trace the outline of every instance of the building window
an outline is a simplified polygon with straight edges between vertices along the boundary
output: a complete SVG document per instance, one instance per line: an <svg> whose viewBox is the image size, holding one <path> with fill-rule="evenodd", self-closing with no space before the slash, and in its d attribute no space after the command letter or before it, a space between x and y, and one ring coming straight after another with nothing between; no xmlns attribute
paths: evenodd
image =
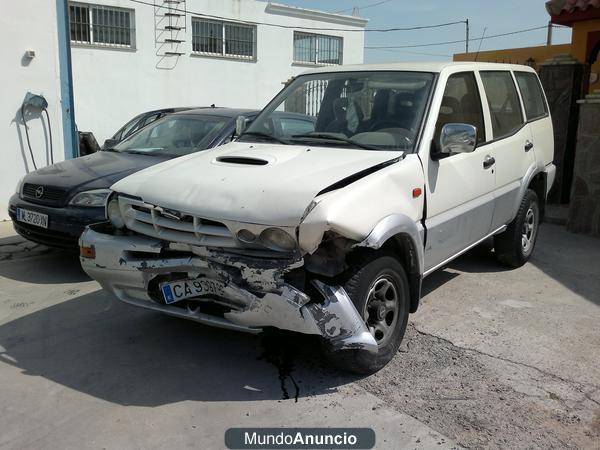
<svg viewBox="0 0 600 450"><path fill-rule="evenodd" d="M110 7L100 5L77 3L69 3L70 29L70 39L72 43L78 44L127 48L133 48L135 31L134 24L134 11L129 9Z"/></svg>
<svg viewBox="0 0 600 450"><path fill-rule="evenodd" d="M342 64L343 46L343 40L341 37L313 34L294 31L294 62L299 63L303 63L327 65L337 65Z"/></svg>
<svg viewBox="0 0 600 450"><path fill-rule="evenodd" d="M256 59L256 26L242 24L231 22L227 22L192 18L192 51L197 54L247 59Z"/></svg>

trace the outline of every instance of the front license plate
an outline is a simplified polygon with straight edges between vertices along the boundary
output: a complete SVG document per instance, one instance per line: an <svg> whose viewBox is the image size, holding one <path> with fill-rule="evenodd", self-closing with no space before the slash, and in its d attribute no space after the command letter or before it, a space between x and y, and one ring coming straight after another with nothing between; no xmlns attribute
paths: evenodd
<svg viewBox="0 0 600 450"><path fill-rule="evenodd" d="M159 284L166 304L171 304L185 299L202 296L211 296L224 297L224 292L225 284L219 281L205 278L197 278L164 283Z"/></svg>
<svg viewBox="0 0 600 450"><path fill-rule="evenodd" d="M48 228L48 215L24 209L20 208L17 208L17 220L21 222L29 224L43 228Z"/></svg>

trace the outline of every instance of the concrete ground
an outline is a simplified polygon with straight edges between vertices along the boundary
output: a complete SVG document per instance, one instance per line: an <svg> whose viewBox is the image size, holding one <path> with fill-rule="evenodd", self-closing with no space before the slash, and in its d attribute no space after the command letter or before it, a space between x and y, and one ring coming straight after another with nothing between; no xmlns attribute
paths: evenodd
<svg viewBox="0 0 600 450"><path fill-rule="evenodd" d="M0 428L0 447L13 448L223 448L223 433L230 426L368 426L376 431L378 448L600 448L600 240L571 234L556 225L544 225L532 261L521 269L508 271L497 265L486 246L476 249L430 277L424 283L425 295L420 310L413 316L400 352L387 368L370 377L362 378L335 373L314 354L315 341L299 336L258 337L209 328L119 304L87 278L71 255L25 244L11 234L10 225L0 224Z"/></svg>

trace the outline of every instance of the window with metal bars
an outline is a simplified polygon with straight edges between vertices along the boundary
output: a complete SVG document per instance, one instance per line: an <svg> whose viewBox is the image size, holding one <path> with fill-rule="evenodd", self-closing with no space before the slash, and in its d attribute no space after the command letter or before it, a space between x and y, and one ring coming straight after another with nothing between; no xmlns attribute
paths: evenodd
<svg viewBox="0 0 600 450"><path fill-rule="evenodd" d="M205 55L221 56L245 59L256 59L256 26L229 22L192 18L192 49L193 53Z"/></svg>
<svg viewBox="0 0 600 450"><path fill-rule="evenodd" d="M80 3L69 3L70 29L70 38L72 43L77 44L92 45L123 48L134 48L135 29L134 26L134 11L129 9L110 7L99 5Z"/></svg>
<svg viewBox="0 0 600 450"><path fill-rule="evenodd" d="M343 38L332 36L307 33L294 31L294 62L304 64L337 65L342 64L343 50Z"/></svg>

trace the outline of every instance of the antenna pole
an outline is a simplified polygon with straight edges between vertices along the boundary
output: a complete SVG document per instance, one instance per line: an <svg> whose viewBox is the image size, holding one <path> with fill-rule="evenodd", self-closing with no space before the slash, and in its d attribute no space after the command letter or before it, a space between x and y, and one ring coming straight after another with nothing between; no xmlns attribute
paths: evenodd
<svg viewBox="0 0 600 450"><path fill-rule="evenodd" d="M466 27L466 35L465 48L465 52L468 53L469 53L469 31L470 33L469 26L469 19L466 19L465 23Z"/></svg>
<svg viewBox="0 0 600 450"><path fill-rule="evenodd" d="M485 34L487 29L487 27L484 27L483 33L479 43L478 49L475 57L474 61L477 61L480 51L483 40L485 38Z"/></svg>

